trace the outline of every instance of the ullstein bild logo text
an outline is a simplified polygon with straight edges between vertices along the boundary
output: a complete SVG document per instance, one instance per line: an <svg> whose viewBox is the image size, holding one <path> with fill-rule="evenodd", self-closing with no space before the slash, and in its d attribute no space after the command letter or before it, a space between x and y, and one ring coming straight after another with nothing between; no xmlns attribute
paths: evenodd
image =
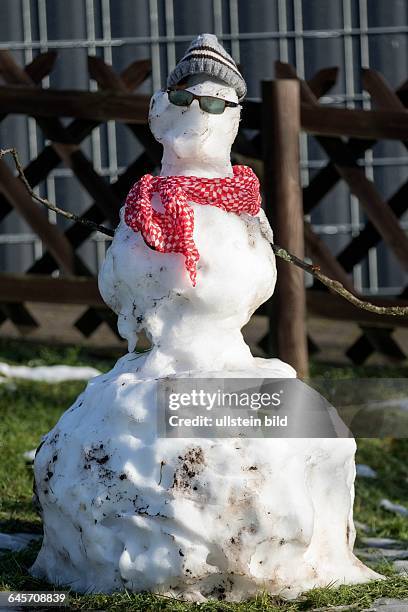
<svg viewBox="0 0 408 612"><path fill-rule="evenodd" d="M177 415L171 415L168 420L170 427L212 427L214 426L219 428L224 427L263 427L287 427L287 415L282 417L274 415L271 418L264 414L262 419L251 415L248 417L233 417L229 415L224 415L220 417L213 418L208 416L198 415L194 417L180 417Z"/></svg>

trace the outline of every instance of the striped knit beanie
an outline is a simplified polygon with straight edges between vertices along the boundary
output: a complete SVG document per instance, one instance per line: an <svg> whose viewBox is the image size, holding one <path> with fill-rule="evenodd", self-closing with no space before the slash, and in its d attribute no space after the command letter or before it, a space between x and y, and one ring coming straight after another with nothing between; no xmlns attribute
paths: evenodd
<svg viewBox="0 0 408 612"><path fill-rule="evenodd" d="M205 33L197 36L190 45L185 54L170 74L167 81L167 87L175 86L187 76L199 73L203 73L217 78L236 90L239 101L243 99L247 91L246 84L233 59L219 43L215 35Z"/></svg>

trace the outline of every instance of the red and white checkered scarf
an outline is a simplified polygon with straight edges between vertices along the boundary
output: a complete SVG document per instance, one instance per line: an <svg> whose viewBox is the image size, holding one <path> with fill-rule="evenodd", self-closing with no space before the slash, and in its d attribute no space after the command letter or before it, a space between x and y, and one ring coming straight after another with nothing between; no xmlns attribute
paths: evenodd
<svg viewBox="0 0 408 612"><path fill-rule="evenodd" d="M258 179L249 167L236 164L233 168L233 177L221 178L203 178L192 176L177 176L161 177L145 174L130 190L125 203L125 223L136 232L140 231L147 245L162 253L176 252L185 255L185 265L194 287L196 283L196 264L199 259L199 253L193 240L194 220L194 212L189 201L199 204L216 206L227 212L255 214L259 212L261 202ZM159 193L165 212L157 212L151 205L152 195Z"/></svg>

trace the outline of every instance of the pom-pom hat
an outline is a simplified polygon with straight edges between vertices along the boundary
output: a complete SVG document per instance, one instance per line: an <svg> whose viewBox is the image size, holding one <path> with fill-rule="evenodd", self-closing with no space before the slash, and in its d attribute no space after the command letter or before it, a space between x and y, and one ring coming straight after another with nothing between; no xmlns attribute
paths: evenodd
<svg viewBox="0 0 408 612"><path fill-rule="evenodd" d="M236 90L240 102L245 96L247 91L246 84L234 60L219 43L216 36L212 34L205 33L197 36L192 42L184 55L170 74L167 81L167 86L171 87L176 85L185 78L190 75L201 73L207 74L217 78Z"/></svg>

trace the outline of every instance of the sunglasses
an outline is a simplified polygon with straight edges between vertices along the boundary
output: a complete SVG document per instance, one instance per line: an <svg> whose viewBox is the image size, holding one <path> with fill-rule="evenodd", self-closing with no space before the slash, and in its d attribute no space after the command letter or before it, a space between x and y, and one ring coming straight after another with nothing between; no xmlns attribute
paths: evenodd
<svg viewBox="0 0 408 612"><path fill-rule="evenodd" d="M237 103L228 101L220 98L209 96L199 96L189 91L182 89L168 89L167 91L170 102L176 106L189 107L194 100L198 100L200 109L211 114L222 114L227 106L234 108L240 105Z"/></svg>

